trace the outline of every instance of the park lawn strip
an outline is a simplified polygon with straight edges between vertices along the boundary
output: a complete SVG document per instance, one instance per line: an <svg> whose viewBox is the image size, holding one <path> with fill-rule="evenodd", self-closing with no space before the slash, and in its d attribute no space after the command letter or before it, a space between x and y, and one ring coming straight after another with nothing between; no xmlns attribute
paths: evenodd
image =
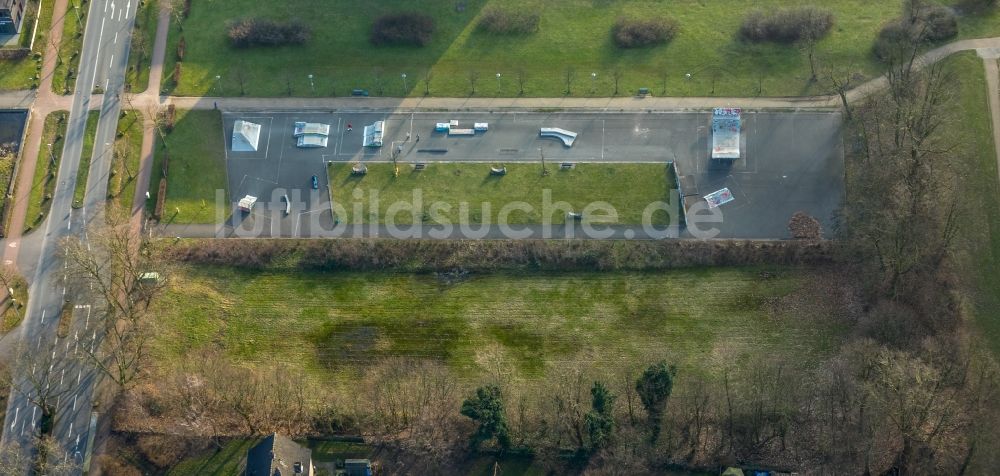
<svg viewBox="0 0 1000 476"><path fill-rule="evenodd" d="M125 82L125 91L137 94L145 91L148 86L149 74L153 45L155 39L159 9L158 0L144 0L139 3L131 39L128 67Z"/></svg>
<svg viewBox="0 0 1000 476"><path fill-rule="evenodd" d="M367 164L368 173L360 176L351 174L353 163L338 163L328 167L334 206L339 218L346 223L390 223L409 224L415 222L434 223L499 223L501 215L506 215L505 223L518 224L565 223L568 212L583 212L585 222L641 224L645 208L656 201L668 202L675 182L665 163L655 164L577 164L571 169L561 169L558 162L546 165L549 174L543 177L540 164L506 164L506 176L491 175L491 169L501 166L482 163L431 163L418 172L408 163L399 164L400 173L395 176L393 163ZM417 205L417 195L422 206L388 216L387 212L397 201ZM616 209L617 219L602 209L591 214L588 205L603 201ZM531 211L518 209L507 214L503 208L517 201L531 206ZM669 216L663 211L653 214L653 223L659 225L669 223ZM449 210L435 209L435 201L451 205ZM460 211L460 203L468 203L468 214ZM377 203L371 198L377 194ZM361 214L356 208L361 205ZM545 203L557 205L547 207Z"/></svg>
<svg viewBox="0 0 1000 476"><path fill-rule="evenodd" d="M30 33L35 32L36 36L31 54L24 58L16 60L0 60L0 90L20 90L37 88L41 67L41 55L45 49L46 39L51 27L54 0L46 0L42 1L30 1L26 4L24 27L21 32L20 45L27 47L31 42ZM36 29L32 22L36 16L38 24ZM37 16L40 8L41 15Z"/></svg>
<svg viewBox="0 0 1000 476"><path fill-rule="evenodd" d="M94 150L94 143L100 112L98 109L93 111L89 111L85 131L84 140L75 184L73 206L75 208L82 207L86 195L89 170Z"/></svg>
<svg viewBox="0 0 1000 476"><path fill-rule="evenodd" d="M216 195L218 190L226 191L225 148L222 127L221 112L213 110L178 110L175 126L171 132L167 132L164 140L160 141L164 146L155 148L154 169L150 183L150 213L156 204L160 180L163 176L163 161L169 153L167 192L162 222L183 223L214 223L217 216L227 216L230 209L227 199L217 202Z"/></svg>
<svg viewBox="0 0 1000 476"><path fill-rule="evenodd" d="M945 66L952 71L957 79L958 102L950 111L951 116L943 123L946 130L942 133L955 139L956 156L966 160L959 164L960 194L974 200L964 200L957 245L959 273L969 299L970 309L987 343L996 354L1000 355L1000 287L1000 186L998 182L997 159L994 149L983 61L973 52L963 52L945 60Z"/></svg>
<svg viewBox="0 0 1000 476"><path fill-rule="evenodd" d="M276 13L267 3L249 0L226 0L192 5L191 14L178 29L177 16L172 20L164 69L166 90L180 96L342 96L359 87L379 96L496 96L507 97L610 96L615 94L614 76L619 75L618 95L631 95L644 86L655 95L686 96L796 96L828 93L822 81L812 81L808 57L798 45L748 44L736 38L742 18L753 9L768 11L789 6L788 0L760 0L753 2L683 0L664 2L565 0L538 2L527 0L470 0L462 12L456 12L452 1L441 0L390 0L362 9L350 0L305 0ZM819 68L854 69L864 77L873 77L881 71L870 50L880 26L901 14L899 1L859 2L855 0L830 0L821 4L835 14L835 28L815 46ZM225 29L228 21L244 17L260 17L274 20L301 19L312 27L312 39L302 46L235 49L228 45ZM368 39L373 20L384 13L416 10L433 16L437 28L426 47L372 46ZM639 17L668 16L678 21L677 37L663 46L622 50L612 44L610 30L620 16ZM479 32L475 26L481 10L486 4L540 12L540 28L535 34L503 36ZM1000 28L997 12L960 18L960 38L996 35ZM179 85L170 80L177 61L176 48L182 35L187 45ZM429 89L423 82L430 72Z"/></svg>
<svg viewBox="0 0 1000 476"><path fill-rule="evenodd" d="M114 158L108 182L108 197L110 201L118 206L127 213L131 213L134 199L136 183L139 173L143 135L143 122L140 112L131 109L120 116L117 126L116 139Z"/></svg>
<svg viewBox="0 0 1000 476"><path fill-rule="evenodd" d="M52 79L53 93L67 95L74 93L76 75L78 71L84 31L87 21L87 8L83 7L77 9L73 9L73 2L70 2L63 20L63 29L61 41L58 49L59 55ZM74 71L72 76L70 70Z"/></svg>
<svg viewBox="0 0 1000 476"><path fill-rule="evenodd" d="M49 114L44 120L42 141L40 145L25 218L25 227L24 232L28 232L40 223L48 213L56 183L56 176L62 156L68 117L68 111L56 111ZM50 157L48 144L52 144Z"/></svg>
<svg viewBox="0 0 1000 476"><path fill-rule="evenodd" d="M28 299L29 298L27 281L19 273L14 273L8 285L14 289L13 296L16 302L11 304L8 300L2 304L5 306L0 324L0 334L4 334L14 329L22 320L27 309ZM1 293L7 295L6 290Z"/></svg>
<svg viewBox="0 0 1000 476"><path fill-rule="evenodd" d="M735 359L778 353L805 365L837 349L844 331L827 296L821 292L822 272L771 269L764 280L760 269L700 269L650 273L504 273L476 276L448 286L433 275L346 272L330 274L291 270L276 272L245 272L225 268L180 266L153 310L158 328L151 344L152 356L165 368L174 368L183 359L204 351L219 352L240 365L269 366L280 363L326 381L348 384L352 375L393 357L445 363L459 379L477 381L485 371L482 365L496 351L512 364L519 378L542 378L577 360L592 361L595 369L611 372L665 358L687 370L710 374L720 367L719 353ZM810 307L790 306L795 312L784 311L781 302L812 299L821 302Z"/></svg>
<svg viewBox="0 0 1000 476"><path fill-rule="evenodd" d="M254 439L236 439L225 443L221 449L190 457L180 462L166 472L166 476L227 476L240 474L248 452L260 440Z"/></svg>

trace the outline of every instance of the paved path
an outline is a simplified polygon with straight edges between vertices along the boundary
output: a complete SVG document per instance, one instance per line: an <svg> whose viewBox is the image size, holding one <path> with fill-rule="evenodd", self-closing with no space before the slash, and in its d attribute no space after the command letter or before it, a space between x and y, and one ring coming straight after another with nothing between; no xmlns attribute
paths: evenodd
<svg viewBox="0 0 1000 476"><path fill-rule="evenodd" d="M1000 174L1000 48L988 50L981 50L977 53L983 58L985 71L994 140L993 139L998 165L998 174Z"/></svg>

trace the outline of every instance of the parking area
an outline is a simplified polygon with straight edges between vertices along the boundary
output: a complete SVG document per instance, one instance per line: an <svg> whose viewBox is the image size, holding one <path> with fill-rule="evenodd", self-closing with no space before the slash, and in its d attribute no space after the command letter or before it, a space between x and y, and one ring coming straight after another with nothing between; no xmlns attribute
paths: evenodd
<svg viewBox="0 0 1000 476"><path fill-rule="evenodd" d="M787 238L787 223L792 214L801 210L817 218L827 231L833 226L833 216L844 196L840 114L822 111L776 112L744 111L740 159L727 166L710 161L711 112L655 113L490 113L337 111L329 113L261 112L226 112L223 117L226 139L230 140L234 120L241 119L262 125L257 152L232 152L227 141L227 161L230 195L235 200L248 194L260 197L258 208L248 216L234 215L234 225L251 219L253 227L268 229L276 235L314 236L309 227L333 228L334 219L329 202L329 186L325 170L327 162L387 162L395 159L401 163L466 162L505 163L546 161L557 162L675 162L681 174L688 208L694 210L705 194L728 187L735 199L720 207L722 221L712 224L723 238ZM317 122L331 125L327 147L298 149L292 133L295 121ZM436 124L457 121L458 127L471 129L475 123L488 123L488 131L458 136L435 130ZM364 127L384 120L382 147L363 147ZM578 134L571 148L554 138L539 137L539 128L560 128ZM284 194L291 200L291 211L285 216ZM318 188L312 188L312 175L318 178Z"/></svg>

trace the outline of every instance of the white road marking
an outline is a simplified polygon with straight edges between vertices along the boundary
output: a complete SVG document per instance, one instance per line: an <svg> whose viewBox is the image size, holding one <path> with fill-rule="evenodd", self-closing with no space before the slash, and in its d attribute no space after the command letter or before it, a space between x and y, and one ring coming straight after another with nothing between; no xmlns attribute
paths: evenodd
<svg viewBox="0 0 1000 476"><path fill-rule="evenodd" d="M46 311L47 310L43 309L41 317L41 324L44 324L45 313Z"/></svg>
<svg viewBox="0 0 1000 476"><path fill-rule="evenodd" d="M64 385L63 384L65 373L65 368L61 370L60 386Z"/></svg>
<svg viewBox="0 0 1000 476"><path fill-rule="evenodd" d="M68 435L66 436L71 437L72 437L73 429L73 423L75 423L71 421L69 428Z"/></svg>
<svg viewBox="0 0 1000 476"><path fill-rule="evenodd" d="M114 64L114 54L112 54L109 63L109 69L112 69ZM105 92L107 92L106 90Z"/></svg>
<svg viewBox="0 0 1000 476"><path fill-rule="evenodd" d="M72 411L76 411L77 407L77 403L78 395L75 394L73 398Z"/></svg>
<svg viewBox="0 0 1000 476"><path fill-rule="evenodd" d="M123 10L119 9L121 10L119 10L118 21L121 21L122 17Z"/></svg>
<svg viewBox="0 0 1000 476"><path fill-rule="evenodd" d="M91 312L92 307L88 304L87 307L87 314L85 324L85 328L89 327L89 319Z"/></svg>
<svg viewBox="0 0 1000 476"><path fill-rule="evenodd" d="M78 373L77 385L79 385L81 380L82 374L82 368Z"/></svg>
<svg viewBox="0 0 1000 476"><path fill-rule="evenodd" d="M110 2L110 8L112 12L113 12L115 8L115 4L114 2ZM108 2L106 2L106 7L105 9L107 12Z"/></svg>
<svg viewBox="0 0 1000 476"><path fill-rule="evenodd" d="M118 33L116 30L113 42L115 44L117 43Z"/></svg>
<svg viewBox="0 0 1000 476"><path fill-rule="evenodd" d="M128 0L126 10L126 19L128 19L128 16L130 12L131 2L131 0Z"/></svg>
<svg viewBox="0 0 1000 476"><path fill-rule="evenodd" d="M100 30L98 44L100 45L101 41L103 37L103 33L106 17L102 18L102 22ZM98 58L95 59L95 70L92 79L92 84L96 81L96 77L98 66L99 56L98 52Z"/></svg>
<svg viewBox="0 0 1000 476"><path fill-rule="evenodd" d="M16 407L15 408L15 414L12 420L12 422L10 426L10 430L12 431L16 425L16 423L18 416L19 410L19 406L18 406Z"/></svg>
<svg viewBox="0 0 1000 476"><path fill-rule="evenodd" d="M33 423L36 415L37 407L32 407L32 415L31 419Z"/></svg>

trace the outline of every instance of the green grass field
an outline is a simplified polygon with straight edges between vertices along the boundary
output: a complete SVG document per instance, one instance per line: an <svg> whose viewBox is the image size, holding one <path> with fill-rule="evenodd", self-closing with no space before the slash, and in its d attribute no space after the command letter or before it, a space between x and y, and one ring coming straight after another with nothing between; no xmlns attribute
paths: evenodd
<svg viewBox="0 0 1000 476"><path fill-rule="evenodd" d="M174 130L166 135L166 148L159 139L156 147L153 173L151 178L149 207L155 207L165 154L169 154L167 197L161 221L175 223L215 223L217 214L229 212L229 202L215 203L216 191L227 189L224 153L224 142L220 111L183 111L179 109Z"/></svg>
<svg viewBox="0 0 1000 476"><path fill-rule="evenodd" d="M958 165L962 180L960 195L976 199L967 202L963 210L959 242L960 253L959 257L960 273L971 286L972 310L987 341L996 353L1000 355L1000 290L1000 189L989 114L986 84L982 60L970 51L948 59L946 65L951 68L959 79L959 103L951 110L952 116L945 122L946 134L955 139L958 149L968 160Z"/></svg>
<svg viewBox="0 0 1000 476"><path fill-rule="evenodd" d="M76 73L79 66L83 35L87 22L87 6L85 5L78 9L74 9L72 2L67 9L63 24L62 40L59 47L59 59L53 74L52 83L53 92L66 95L74 92L76 80ZM74 74L69 74L72 69Z"/></svg>
<svg viewBox="0 0 1000 476"><path fill-rule="evenodd" d="M139 3L135 19L128 61L128 68L125 79L125 90L137 94L145 91L148 87L149 71L156 31L159 8L157 0L145 0Z"/></svg>
<svg viewBox="0 0 1000 476"><path fill-rule="evenodd" d="M48 212L51 202L48 198L54 191L56 183L56 174L61 159L68 116L68 111L58 111L49 114L44 121L42 140L38 155L25 218L25 232L29 231L39 224ZM47 144L52 144L51 150Z"/></svg>
<svg viewBox="0 0 1000 476"><path fill-rule="evenodd" d="M38 77L41 67L41 60L30 56L17 60L0 60L0 90L20 90L38 87ZM34 28L30 20L38 15L39 7L42 15L38 17L37 33L32 53L40 53L44 51L46 39L52 24L52 12L54 0L45 0L41 2L35 1L29 1L26 5L24 26ZM24 28L21 32L20 44L26 47L31 43L29 28Z"/></svg>
<svg viewBox="0 0 1000 476"><path fill-rule="evenodd" d="M120 117L117 126L115 150L115 155L108 182L108 191L109 201L117 205L126 212L131 212L135 193L136 182L140 166L143 135L143 120L139 112L133 110Z"/></svg>
<svg viewBox="0 0 1000 476"><path fill-rule="evenodd" d="M466 9L458 13L452 0L389 0L359 8L356 2L342 0L294 2L277 12L265 3L248 0L226 0L192 5L191 16L178 29L176 24L171 28L164 71L167 89L178 95L316 96L346 95L353 88L365 88L377 96L425 95L424 77L430 72L430 95L463 97L471 94L470 74L478 75L476 96L519 96L518 72L524 72L524 96L612 96L614 71L620 71L619 95L633 95L639 87L648 87L655 94L678 96L791 96L823 93L823 88L810 80L810 68L805 54L795 46L745 44L735 38L744 14L753 9L771 10L789 5L788 0L757 0L750 2L687 0L664 2L612 0L563 0L544 2L525 0L469 0ZM835 28L815 49L821 65L855 69L869 78L879 70L870 50L876 33L883 23L900 14L899 0L831 0L818 4L835 12ZM304 46L235 50L228 45L224 28L228 21L251 15L283 20L297 17L312 26L312 39ZM372 21L381 14L401 11L419 11L435 17L437 31L426 47L374 47L367 41ZM612 44L609 29L619 16L669 15L679 22L679 32L669 44L647 49L620 50ZM496 36L476 31L476 20L483 7L500 5L541 12L539 32L525 36ZM960 19L960 37L992 36L1000 30L1000 12ZM182 35L187 46L179 85L169 81L177 60L176 47ZM567 94L567 71L573 77ZM307 75L314 74L314 89ZM501 72L499 86L494 75ZM215 76L221 76L221 91Z"/></svg>
<svg viewBox="0 0 1000 476"><path fill-rule="evenodd" d="M588 361L597 369L610 370L666 358L686 369L708 372L727 360L778 352L804 363L835 349L843 334L822 294L811 298L821 304L784 306L809 300L821 276L787 269L777 271L777 278L763 279L757 269L713 269L647 273L504 274L477 276L455 285L446 285L433 276L369 273L239 272L234 270L186 267L171 279L168 293L155 304L158 329L151 347L156 360L166 365L204 349L221 348L228 357L248 365L273 365L277 360L324 378L345 375L392 356L445 362L459 377L481 378L484 359L503 354L523 377L538 377L572 362Z"/></svg>
<svg viewBox="0 0 1000 476"><path fill-rule="evenodd" d="M551 223L565 223L567 209L550 207L551 213L547 213L545 204L568 203L573 212L584 212L585 222L641 224L644 208L653 202L669 200L674 179L665 164L579 164L571 170L560 170L558 164L547 163L548 175L542 177L540 164L506 164L507 174L503 176L490 176L490 164L433 163L418 172L409 164L399 164L400 174L395 176L392 164L368 164L368 173L363 176L351 176L352 164L340 163L328 167L333 201L344 209L338 211L339 218L346 223L389 222L390 218L387 212L397 202L413 204L415 208L392 214L392 223L409 224L415 220L427 223L499 223L501 214L509 224L537 224L549 219ZM592 215L586 212L588 204L607 201L617 212L617 220L601 210ZM505 206L515 202L523 202L530 206L530 210L503 211ZM669 223L669 218L664 211L652 214L654 224ZM434 206L435 201L450 205L448 210ZM468 213L460 212L462 202L468 203ZM416 193L422 206L417 208ZM378 201L372 200L373 194L377 194Z"/></svg>
<svg viewBox="0 0 1000 476"><path fill-rule="evenodd" d="M85 198L87 184L91 160L94 152L94 143L100 112L99 110L89 111L85 131L78 171L75 182L73 208L81 207Z"/></svg>

